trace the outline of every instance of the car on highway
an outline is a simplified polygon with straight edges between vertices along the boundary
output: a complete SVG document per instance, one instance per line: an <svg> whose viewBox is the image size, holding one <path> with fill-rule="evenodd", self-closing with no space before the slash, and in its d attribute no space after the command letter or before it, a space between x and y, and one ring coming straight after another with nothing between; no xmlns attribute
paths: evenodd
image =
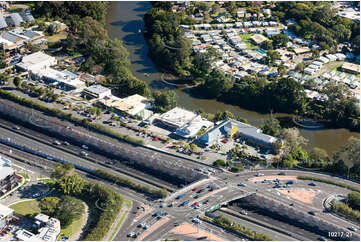
<svg viewBox="0 0 361 242"><path fill-rule="evenodd" d="M317 185L313 182L312 182L307 185L311 186L315 186Z"/></svg>
<svg viewBox="0 0 361 242"><path fill-rule="evenodd" d="M318 240L322 241L326 241L328 240L324 237L322 236L318 238L320 239Z"/></svg>
<svg viewBox="0 0 361 242"><path fill-rule="evenodd" d="M197 194L194 198L196 199L202 197L204 195L202 194Z"/></svg>
<svg viewBox="0 0 361 242"><path fill-rule="evenodd" d="M189 200L185 201L180 205L184 206L188 204L189 202Z"/></svg>
<svg viewBox="0 0 361 242"><path fill-rule="evenodd" d="M357 229L355 227L351 226L347 228L352 231L357 231Z"/></svg>
<svg viewBox="0 0 361 242"><path fill-rule="evenodd" d="M247 215L248 214L245 210L241 210L239 213L243 215Z"/></svg>
<svg viewBox="0 0 361 242"><path fill-rule="evenodd" d="M56 145L60 145L61 144L58 140L54 140L53 144L54 143Z"/></svg>
<svg viewBox="0 0 361 242"><path fill-rule="evenodd" d="M255 175L257 177L264 176L264 174L262 173L257 172Z"/></svg>
<svg viewBox="0 0 361 242"><path fill-rule="evenodd" d="M279 175L283 175L283 176L287 174L285 172L281 172L277 174Z"/></svg>
<svg viewBox="0 0 361 242"><path fill-rule="evenodd" d="M20 130L20 127L18 126L13 126L13 129Z"/></svg>
<svg viewBox="0 0 361 242"><path fill-rule="evenodd" d="M84 151L82 151L81 150L80 155L85 157L89 155Z"/></svg>
<svg viewBox="0 0 361 242"><path fill-rule="evenodd" d="M71 145L70 144L69 142L65 141L63 144L67 146Z"/></svg>
<svg viewBox="0 0 361 242"><path fill-rule="evenodd" d="M248 186L247 185L243 183L239 183L238 185L237 183L237 186L244 187Z"/></svg>
<svg viewBox="0 0 361 242"><path fill-rule="evenodd" d="M316 216L316 212L314 211L310 211L307 213L313 216Z"/></svg>

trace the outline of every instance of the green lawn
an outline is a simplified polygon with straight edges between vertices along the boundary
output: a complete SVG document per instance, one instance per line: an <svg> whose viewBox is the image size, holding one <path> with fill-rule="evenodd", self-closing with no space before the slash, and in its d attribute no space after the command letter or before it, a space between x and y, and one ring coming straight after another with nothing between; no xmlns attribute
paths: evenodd
<svg viewBox="0 0 361 242"><path fill-rule="evenodd" d="M246 43L248 49L254 49L259 47L257 46L252 44L252 43L248 41L253 35L254 34L240 34L240 38Z"/></svg>
<svg viewBox="0 0 361 242"><path fill-rule="evenodd" d="M35 200L30 200L32 201L28 201L20 202L9 207L13 209L15 213L21 215L25 216L29 214L31 215L35 213L40 213L40 211L39 202Z"/></svg>
<svg viewBox="0 0 361 242"><path fill-rule="evenodd" d="M61 232L58 238L59 241L61 239L63 235L68 235L70 239L75 233L76 233L80 230L83 224L83 220L86 215L84 213L81 218L73 222L73 223L66 227L61 229Z"/></svg>
<svg viewBox="0 0 361 242"><path fill-rule="evenodd" d="M336 70L344 64L337 64L332 66L328 69L333 70L335 70L338 71Z"/></svg>
<svg viewBox="0 0 361 242"><path fill-rule="evenodd" d="M47 39L49 43L54 43L67 38L67 36L65 32L62 32L51 36L47 36Z"/></svg>

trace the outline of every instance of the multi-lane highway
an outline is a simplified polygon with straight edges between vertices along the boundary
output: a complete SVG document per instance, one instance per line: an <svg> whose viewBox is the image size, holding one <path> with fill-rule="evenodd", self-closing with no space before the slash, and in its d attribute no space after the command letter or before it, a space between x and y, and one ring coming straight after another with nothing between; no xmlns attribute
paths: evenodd
<svg viewBox="0 0 361 242"><path fill-rule="evenodd" d="M98 181L109 187L113 188L125 197L134 201L133 209L140 204L148 204L153 212L160 209L168 213L166 221L143 239L160 239L177 223L187 222L192 224L192 219L218 204L226 203L239 198L253 193L257 193L286 205L293 204L293 208L306 213L310 211L317 211L317 217L346 229L355 224L332 215L323 211L323 200L332 195L339 194L345 195L349 192L347 189L327 184L316 182L317 187L310 187L307 181L298 180L292 187L311 189L316 193L311 205L290 198L282 194L270 184L252 181L251 178L255 178L256 171L247 171L237 175L227 172L213 174L211 179L198 187L204 191L198 193L186 188L182 189L182 197L177 200L175 196L164 205L160 202L148 202L147 197L127 189L81 172L81 175L90 180ZM99 151L86 150L88 157L82 157L78 154L83 150L78 146L82 144L74 144L64 145L64 140L52 137L47 134L27 128L18 124L21 129L13 129L13 123L0 118L0 138L9 139L17 143L22 144L30 148L39 150L50 155L56 156L93 169L102 168L114 172L124 171L121 176L126 176L143 184L150 184L155 187L165 187L169 190L175 190L177 181L164 181L160 177L154 178L152 174L139 171L136 167L130 167L118 161L108 157ZM125 143L121 144L131 152L142 152L146 156L168 161L180 163L188 169L205 168L209 167L194 162L144 148ZM26 154L22 151L13 149L12 155L8 153L9 147L0 144L0 151L15 158L28 159L31 164L36 164L46 170L51 168L53 161ZM115 238L117 240L130 240L126 235L131 232L142 233L146 230L137 227L138 224L134 222L134 216L127 216L128 225L122 227ZM358 187L359 184L325 174L292 170L288 170L287 176L297 176L302 175L326 178ZM65 121L60 125L68 125L73 128L105 140L109 142L119 143L119 141L101 134L95 134L81 127L77 127ZM150 225L157 224L158 219L147 214L141 221ZM262 214L249 213L256 219L269 223L276 223ZM280 170L263 170L264 176L277 176ZM308 239L317 239L315 234L306 232L303 238ZM293 226L279 221L281 228L292 230ZM275 238L285 240L288 238L273 231ZM300 231L295 230L295 238L302 239ZM58 145L53 144L55 140L60 140L62 144ZM245 183L246 187L238 187L238 183ZM53 117L48 118L55 122L60 122ZM262 229L254 225L253 227L255 231ZM210 185L216 185L216 189L210 189ZM252 227L249 221L244 223ZM195 202L200 208L194 207ZM233 218L239 222L240 218ZM206 227L213 227L207 223ZM236 240L233 238L226 238L230 240Z"/></svg>

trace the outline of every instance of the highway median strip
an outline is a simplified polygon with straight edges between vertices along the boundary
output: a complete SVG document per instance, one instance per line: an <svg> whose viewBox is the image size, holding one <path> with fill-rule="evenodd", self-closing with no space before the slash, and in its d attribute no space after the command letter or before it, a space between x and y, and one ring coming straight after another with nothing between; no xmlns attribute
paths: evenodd
<svg viewBox="0 0 361 242"><path fill-rule="evenodd" d="M298 176L297 179L302 180L308 180L320 182L326 183L334 185L341 187L346 188L350 190L360 192L360 189L344 183L333 181L328 179L320 178L305 176Z"/></svg>

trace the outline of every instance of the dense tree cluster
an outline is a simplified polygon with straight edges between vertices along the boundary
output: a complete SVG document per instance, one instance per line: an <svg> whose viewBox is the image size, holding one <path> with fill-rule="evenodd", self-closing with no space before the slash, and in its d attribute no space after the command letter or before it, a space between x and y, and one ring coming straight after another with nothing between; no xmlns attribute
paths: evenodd
<svg viewBox="0 0 361 242"><path fill-rule="evenodd" d="M84 240L103 240L105 236L108 232L116 219L117 215L120 211L124 200L120 195L111 189L104 186L98 183L89 182L81 178L78 174L74 173L73 167L70 165L57 165L51 174L58 176L55 186L59 193L63 195L59 200L54 198L52 199L48 198L41 201L41 207L43 212L51 213L61 221L62 225L66 226L72 223L72 221L79 219L84 211L84 206L81 200L86 202L93 207L92 211L92 220L86 232ZM69 171L74 174L69 176Z"/></svg>
<svg viewBox="0 0 361 242"><path fill-rule="evenodd" d="M352 45L352 49L356 55L359 55L360 47L359 35L360 25L349 19L336 15L336 9L333 9L330 2L305 2L288 1L284 2L277 2L276 7L273 12L273 15L278 17L280 21L285 22L288 18L293 18L298 22L288 27L289 29L299 36L303 37L310 40L315 41L324 49L334 49L338 43L350 41Z"/></svg>
<svg viewBox="0 0 361 242"><path fill-rule="evenodd" d="M120 40L116 39L110 39L104 26L106 11L108 6L106 2L36 2L35 9L35 13L39 16L44 16L48 18L53 18L61 20L68 24L71 30L67 38L65 45L65 49L70 53L81 52L86 57L86 61L82 64L81 69L94 74L105 74L106 78L106 83L115 89L115 93L121 96L128 96L136 93L145 96L150 96L150 92L149 88L145 82L136 78L132 73L130 69L129 53Z"/></svg>
<svg viewBox="0 0 361 242"><path fill-rule="evenodd" d="M46 197L40 200L40 206L42 213L46 214L52 217L59 219L62 227L67 227L75 221L81 218L82 214L84 213L85 207L82 201L74 197L70 196L62 196L61 198L55 197Z"/></svg>

